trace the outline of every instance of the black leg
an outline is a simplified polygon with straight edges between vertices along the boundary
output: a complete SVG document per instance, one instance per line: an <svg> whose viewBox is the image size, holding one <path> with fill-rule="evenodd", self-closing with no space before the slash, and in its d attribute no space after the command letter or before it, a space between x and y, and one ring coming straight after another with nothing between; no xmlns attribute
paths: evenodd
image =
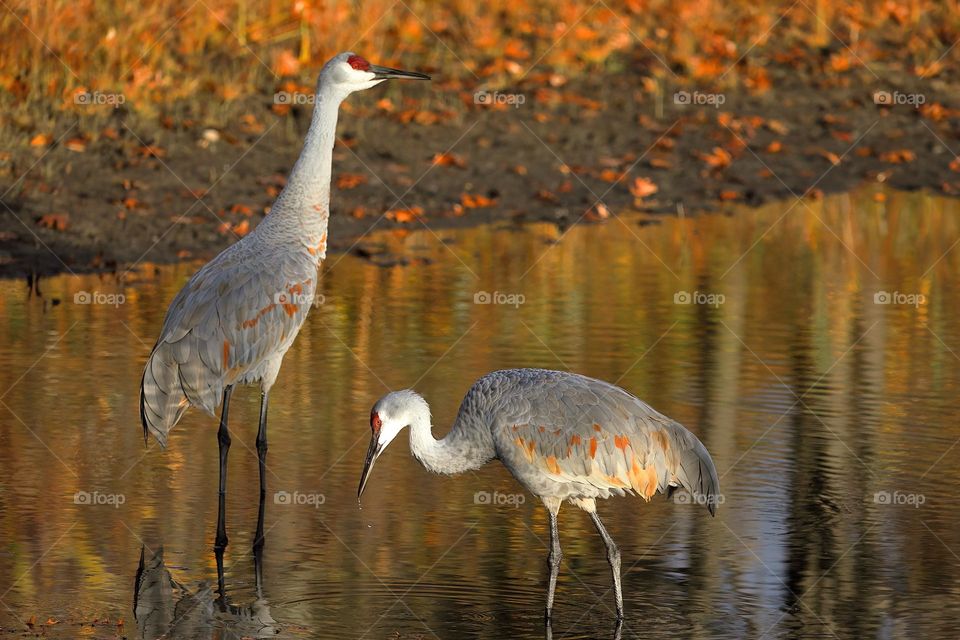
<svg viewBox="0 0 960 640"><path fill-rule="evenodd" d="M263 528L264 522L266 490L266 456L268 448L267 441L267 422L268 392L264 391L261 395L261 404L258 433L256 441L256 448L258 453L260 485L259 503L257 528L254 541L254 550L261 549L264 543L264 532Z"/></svg>
<svg viewBox="0 0 960 640"><path fill-rule="evenodd" d="M619 549L612 538L603 525L597 513L594 510L590 515L607 548L607 556L611 569L614 584L616 603L616 612L618 620L622 620L624 616L623 599L622 594L620 570L621 570L621 558Z"/></svg>
<svg viewBox="0 0 960 640"><path fill-rule="evenodd" d="M223 393L223 405L218 433L219 455L219 494L217 531L214 550L222 554L228 543L225 524L225 506L227 458L231 440L227 425L228 419L229 403L232 391L232 386L227 386Z"/></svg>

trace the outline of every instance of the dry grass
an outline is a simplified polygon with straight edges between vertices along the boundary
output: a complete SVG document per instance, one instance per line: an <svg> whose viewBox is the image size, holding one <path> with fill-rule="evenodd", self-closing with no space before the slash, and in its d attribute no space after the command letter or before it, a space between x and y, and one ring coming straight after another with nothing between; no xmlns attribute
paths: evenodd
<svg viewBox="0 0 960 640"><path fill-rule="evenodd" d="M444 75L495 82L517 82L531 71L559 70L564 73L624 64L634 52L652 75L671 75L698 80L741 82L748 88L763 90L769 83L764 67L796 57L826 55L826 65L837 73L866 64L894 64L928 78L940 73L960 48L936 62L960 36L960 15L955 1L857 1L842 7L823 0L789 2L705 0L598 2L587 0L493 0L483 3L464 0L368 0L364 1L190 0L139 3L84 0L33 0L16 5L5 0L0 12L0 85L21 104L40 102L53 108L74 108L75 91L121 92L132 104L164 103L209 92L227 101L276 83L277 76L309 76L333 53L351 48L373 59L444 70Z"/></svg>

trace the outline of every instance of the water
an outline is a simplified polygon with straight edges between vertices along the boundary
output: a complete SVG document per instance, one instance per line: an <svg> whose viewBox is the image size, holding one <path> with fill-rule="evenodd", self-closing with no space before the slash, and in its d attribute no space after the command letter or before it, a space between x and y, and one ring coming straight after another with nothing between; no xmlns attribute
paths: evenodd
<svg viewBox="0 0 960 640"><path fill-rule="evenodd" d="M193 410L176 429L166 452L143 442L136 401L141 370L169 301L194 268L140 268L119 288L113 278L63 276L43 281L39 300L19 281L0 282L0 449L5 453L0 483L0 624L7 634L20 634L31 621L49 637L300 638L541 638L547 532L545 512L496 462L473 474L448 478L429 475L412 459L402 438L379 460L360 510L354 497L368 437L369 406L387 389L414 386L431 402L439 434L445 430L473 379L497 367L534 366L569 369L617 382L697 432L715 458L725 499L716 519L692 505L618 498L601 504L601 513L622 550L628 638L953 637L960 620L959 444L960 320L956 274L960 265L960 206L956 200L893 192L882 203L866 192L790 208L789 204L650 225L635 217L560 232L546 225L387 234L373 240L414 258L409 266L385 269L348 255L331 257L321 277L325 303L314 311L287 358L272 399L262 599L257 597L250 546L257 517L257 463L253 445L259 397L252 388L234 394L227 521L231 542L225 558L229 608L215 602L216 420ZM613 602L602 544L585 514L568 507L561 512L563 559L552 638L614 637ZM74 304L79 292L123 295L122 304ZM141 552L145 562L137 620L132 607ZM515 304L475 304L478 292ZM710 304L676 304L684 292ZM287 491L295 505L274 502L276 491ZM874 303L884 290L895 304ZM484 504L485 492L504 504Z"/></svg>

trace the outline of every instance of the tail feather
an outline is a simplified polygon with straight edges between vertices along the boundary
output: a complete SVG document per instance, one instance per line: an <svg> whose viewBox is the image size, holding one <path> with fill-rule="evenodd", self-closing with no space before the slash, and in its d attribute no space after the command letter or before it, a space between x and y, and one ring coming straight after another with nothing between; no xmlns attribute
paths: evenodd
<svg viewBox="0 0 960 640"><path fill-rule="evenodd" d="M191 359L188 345L185 354L183 344L161 342L154 349L147 363L142 377L140 401L140 413L145 441L151 434L162 447L166 447L169 432L178 422L190 406L198 406L212 414L217 405L222 384L219 379L212 381L207 369L196 359ZM184 361L179 360L178 354L184 356Z"/></svg>
<svg viewBox="0 0 960 640"><path fill-rule="evenodd" d="M689 439L688 446L683 448L679 451L675 475L676 479L694 498L698 504L704 504L714 517L717 507L723 500L720 490L719 479L716 468L706 448L692 433L687 432Z"/></svg>

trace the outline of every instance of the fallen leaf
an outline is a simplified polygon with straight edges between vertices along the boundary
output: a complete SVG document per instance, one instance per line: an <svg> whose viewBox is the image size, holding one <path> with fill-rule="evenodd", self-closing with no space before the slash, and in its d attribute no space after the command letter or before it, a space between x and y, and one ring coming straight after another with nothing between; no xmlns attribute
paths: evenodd
<svg viewBox="0 0 960 640"><path fill-rule="evenodd" d="M368 180L366 176L359 174L344 173L337 176L336 184L337 188L343 190L347 190L355 188L363 184L366 184Z"/></svg>
<svg viewBox="0 0 960 640"><path fill-rule="evenodd" d="M44 146L48 145L52 141L52 137L47 134L39 133L33 137L30 141L30 145L35 147L40 146Z"/></svg>
<svg viewBox="0 0 960 640"><path fill-rule="evenodd" d="M65 143L65 147L69 150L74 152L81 153L85 152L86 148L86 141L82 138L72 138Z"/></svg>
<svg viewBox="0 0 960 640"><path fill-rule="evenodd" d="M630 187L631 194L637 198L643 198L658 192L658 186L648 178L640 177L636 177Z"/></svg>
<svg viewBox="0 0 960 640"><path fill-rule="evenodd" d="M880 159L885 162L895 164L907 163L915 160L916 156L914 152L906 149L901 149L887 152L880 155Z"/></svg>
<svg viewBox="0 0 960 640"><path fill-rule="evenodd" d="M143 157L151 157L162 158L166 156L166 150L156 145L145 145L138 148L138 153Z"/></svg>
<svg viewBox="0 0 960 640"><path fill-rule="evenodd" d="M466 163L464 159L452 153L435 153L431 161L433 165L440 166L450 167L450 166L462 169L466 168Z"/></svg>
<svg viewBox="0 0 960 640"><path fill-rule="evenodd" d="M461 204L466 208L480 208L492 206L496 203L496 200L477 194L471 194L465 193L461 195Z"/></svg>
<svg viewBox="0 0 960 640"><path fill-rule="evenodd" d="M782 149L782 144L780 141L774 140L765 148L768 153L779 153Z"/></svg>
<svg viewBox="0 0 960 640"><path fill-rule="evenodd" d="M587 221L598 222L606 220L610 217L610 212L607 206L602 203L598 203L587 211L584 217Z"/></svg>
<svg viewBox="0 0 960 640"><path fill-rule="evenodd" d="M560 200L554 193L546 189L542 189L537 192L535 196L537 199L547 203L554 204L559 204Z"/></svg>
<svg viewBox="0 0 960 640"><path fill-rule="evenodd" d="M816 153L825 158L831 162L835 166L841 164L841 158L835 153L825 150L821 149Z"/></svg>
<svg viewBox="0 0 960 640"><path fill-rule="evenodd" d="M238 236L242 237L248 234L250 230L250 224L249 220L243 220L238 224L233 226L232 231Z"/></svg>
<svg viewBox="0 0 960 640"><path fill-rule="evenodd" d="M700 154L700 158L706 162L709 167L719 169L727 167L732 163L732 155L721 147L715 147L710 154Z"/></svg>
<svg viewBox="0 0 960 640"><path fill-rule="evenodd" d="M416 206L406 209L389 210L384 214L387 219L400 223L406 223L411 222L422 216L423 212L423 208Z"/></svg>
<svg viewBox="0 0 960 640"><path fill-rule="evenodd" d="M54 213L56 214L47 214L40 217L37 222L40 226L57 231L63 231L67 229L70 215L66 214Z"/></svg>

